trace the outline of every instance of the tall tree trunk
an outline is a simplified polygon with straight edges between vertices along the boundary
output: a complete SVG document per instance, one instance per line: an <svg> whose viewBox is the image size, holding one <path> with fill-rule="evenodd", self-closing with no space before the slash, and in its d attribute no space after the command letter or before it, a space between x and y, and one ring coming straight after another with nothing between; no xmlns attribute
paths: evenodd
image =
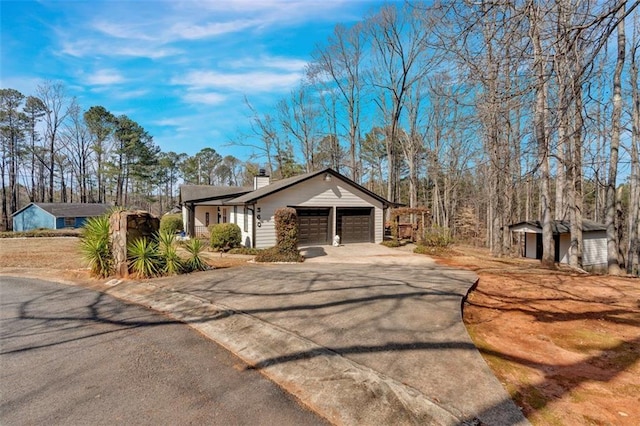
<svg viewBox="0 0 640 426"><path fill-rule="evenodd" d="M572 151L570 167L570 176L571 174L569 203L571 225L570 236L569 265L576 267L582 267L582 257L583 245L582 224L583 218L582 214L583 204L582 173L582 129L583 125L582 110L582 87L576 82L574 82L574 111L572 147Z"/></svg>
<svg viewBox="0 0 640 426"><path fill-rule="evenodd" d="M534 126L539 158L541 181L542 238L543 246L543 252L541 263L546 267L555 268L555 246L553 236L552 222L553 218L551 202L549 144L549 139L546 127L547 89L547 78L545 74L545 66L542 48L540 31L541 19L537 4L529 4L530 34L534 50L534 74L536 79L534 113Z"/></svg>
<svg viewBox="0 0 640 426"><path fill-rule="evenodd" d="M611 136L609 170L607 185L606 208L606 213L605 222L607 229L607 256L608 270L609 274L616 275L621 274L618 256L619 252L619 244L617 224L617 199L616 183L621 127L622 97L621 78L625 60L626 48L624 19L621 19L617 26L618 37L617 38L618 43L617 48L618 53L613 78L613 104L611 130ZM620 16L624 16L625 9L623 6L620 11Z"/></svg>
<svg viewBox="0 0 640 426"><path fill-rule="evenodd" d="M629 228L629 243L627 257L627 273L640 277L640 164L640 91L638 87L638 80L640 77L637 60L639 45L638 34L634 31L634 43L632 43L631 55L630 80L633 107L632 110L631 164L630 189Z"/></svg>

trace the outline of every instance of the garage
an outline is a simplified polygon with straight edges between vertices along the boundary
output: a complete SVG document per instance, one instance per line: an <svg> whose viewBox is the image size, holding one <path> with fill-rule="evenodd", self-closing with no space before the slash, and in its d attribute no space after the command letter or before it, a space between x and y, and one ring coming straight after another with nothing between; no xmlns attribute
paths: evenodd
<svg viewBox="0 0 640 426"><path fill-rule="evenodd" d="M300 244L327 244L329 240L329 218L330 208L323 208L321 209L296 209L298 218L299 235L298 235Z"/></svg>
<svg viewBox="0 0 640 426"><path fill-rule="evenodd" d="M340 232L341 242L345 243L373 242L373 229L372 208L343 208L337 210L337 228Z"/></svg>

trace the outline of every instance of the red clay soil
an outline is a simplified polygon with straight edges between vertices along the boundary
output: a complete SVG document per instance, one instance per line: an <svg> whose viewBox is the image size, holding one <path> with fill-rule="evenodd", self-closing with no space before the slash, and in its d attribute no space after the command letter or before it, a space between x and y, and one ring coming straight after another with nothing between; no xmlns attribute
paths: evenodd
<svg viewBox="0 0 640 426"><path fill-rule="evenodd" d="M531 422L536 425L640 425L640 279L580 274L567 268L554 271L542 269L538 261L523 259L491 258L486 251L464 247L457 247L449 253L436 257L439 263L474 270L480 277L477 287L470 295L464 309L464 320L470 334L488 364Z"/></svg>
<svg viewBox="0 0 640 426"><path fill-rule="evenodd" d="M452 252L434 258L443 264L470 269L476 272L481 279L465 305L464 317L468 330L489 365L531 422L536 425L640 425L640 279L585 275L566 270L552 271L541 269L538 261L519 259L497 259L490 257L486 251L457 246ZM25 239L1 239L0 244L0 272L47 278L64 279L89 285L99 281L89 279L78 249L78 238L29 238ZM216 267L230 267L247 260L224 257L214 253L207 253L207 262Z"/></svg>

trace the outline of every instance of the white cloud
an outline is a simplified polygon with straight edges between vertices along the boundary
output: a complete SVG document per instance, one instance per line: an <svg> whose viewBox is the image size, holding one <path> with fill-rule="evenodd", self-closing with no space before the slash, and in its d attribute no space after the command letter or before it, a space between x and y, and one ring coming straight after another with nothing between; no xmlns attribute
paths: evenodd
<svg viewBox="0 0 640 426"><path fill-rule="evenodd" d="M156 39L151 33L153 32L153 27L148 26L145 28L140 25L136 25L132 22L124 22L116 23L112 21L106 21L96 20L91 25L93 30L97 31L105 35L115 38L144 40L151 41Z"/></svg>
<svg viewBox="0 0 640 426"><path fill-rule="evenodd" d="M149 89L145 89L129 90L124 89L111 93L111 97L116 99L125 100L139 98L141 98L150 93Z"/></svg>
<svg viewBox="0 0 640 426"><path fill-rule="evenodd" d="M217 105L222 103L226 100L226 96L218 93L212 92L189 92L183 95L183 100L189 103L196 103L210 105Z"/></svg>
<svg viewBox="0 0 640 426"><path fill-rule="evenodd" d="M183 77L176 78L172 80L172 84L183 85L198 88L213 88L246 93L279 91L289 89L295 86L300 80L302 76L300 72L286 72L282 73L265 71L252 71L240 73L228 73L212 71L193 71L188 73Z"/></svg>
<svg viewBox="0 0 640 426"><path fill-rule="evenodd" d="M269 68L289 71L292 72L299 72L304 71L308 63L307 61L300 59L290 58L279 56L267 56L263 55L258 57L246 57L229 61L224 64L231 68L261 68L259 69Z"/></svg>
<svg viewBox="0 0 640 426"><path fill-rule="evenodd" d="M200 25L184 22L174 25L165 37L172 39L179 39L192 40L201 39L239 32L263 24L258 20L243 19L224 22L214 22L203 25Z"/></svg>
<svg viewBox="0 0 640 426"><path fill-rule="evenodd" d="M140 57L152 59L158 59L177 55L183 52L180 49L128 42L124 43L120 41L114 42L113 41L85 39L81 41L63 41L61 53L76 57L84 57L107 56L112 57L116 56L131 57Z"/></svg>
<svg viewBox="0 0 640 426"><path fill-rule="evenodd" d="M125 81L125 79L117 70L109 69L104 69L96 71L92 74L88 75L85 79L86 84L93 85L109 85L121 83Z"/></svg>

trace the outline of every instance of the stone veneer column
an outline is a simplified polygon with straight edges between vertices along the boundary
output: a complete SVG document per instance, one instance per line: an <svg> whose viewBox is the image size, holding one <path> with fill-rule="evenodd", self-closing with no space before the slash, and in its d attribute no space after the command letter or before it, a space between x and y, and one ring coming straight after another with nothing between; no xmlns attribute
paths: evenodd
<svg viewBox="0 0 640 426"><path fill-rule="evenodd" d="M110 238L114 263L114 270L117 276L121 278L128 278L127 246L133 241L139 238L150 238L159 230L159 219L150 213L145 211L116 211L111 215L109 220L110 232Z"/></svg>

